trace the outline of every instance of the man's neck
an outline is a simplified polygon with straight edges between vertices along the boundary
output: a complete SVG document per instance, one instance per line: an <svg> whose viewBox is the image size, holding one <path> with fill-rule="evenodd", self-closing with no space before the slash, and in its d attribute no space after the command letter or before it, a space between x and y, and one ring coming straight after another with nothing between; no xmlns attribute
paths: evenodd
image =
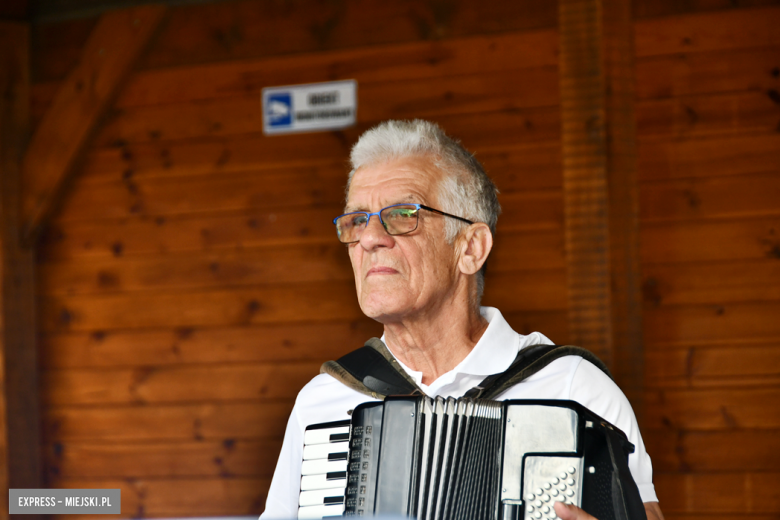
<svg viewBox="0 0 780 520"><path fill-rule="evenodd" d="M384 337L388 348L402 363L411 369L422 373L422 384L429 385L441 376L454 368L468 356L487 328L488 323L476 309L467 308L460 311L452 309L416 320L388 323L384 324Z"/></svg>

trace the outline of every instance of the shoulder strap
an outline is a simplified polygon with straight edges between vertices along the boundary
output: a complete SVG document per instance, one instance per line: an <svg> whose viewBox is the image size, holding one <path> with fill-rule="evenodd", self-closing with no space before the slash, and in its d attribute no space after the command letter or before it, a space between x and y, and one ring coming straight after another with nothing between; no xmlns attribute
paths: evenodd
<svg viewBox="0 0 780 520"><path fill-rule="evenodd" d="M399 367L397 362L381 340L377 338L370 338L364 346L340 358L336 361L328 361L322 365L320 372L328 374L355 390L371 397L381 399L389 395L404 395L416 393L423 394L421 390L405 371Z"/></svg>
<svg viewBox="0 0 780 520"><path fill-rule="evenodd" d="M377 338L371 338L360 348L334 361L328 361L321 366L320 373L327 373L347 386L370 397L381 399L389 395L425 394L399 365L381 340ZM588 360L612 378L606 366L591 352L581 347L539 344L521 349L512 365L503 373L488 376L477 386L467 392L464 397L491 399L534 374L558 358L569 355L576 355Z"/></svg>
<svg viewBox="0 0 780 520"><path fill-rule="evenodd" d="M583 348L569 345L553 345L539 344L521 348L515 360L505 372L489 376L478 385L466 393L465 397L489 399L493 399L509 388L516 385L542 369L552 362L564 356L576 355L592 363L612 379L612 376L605 364L591 352Z"/></svg>

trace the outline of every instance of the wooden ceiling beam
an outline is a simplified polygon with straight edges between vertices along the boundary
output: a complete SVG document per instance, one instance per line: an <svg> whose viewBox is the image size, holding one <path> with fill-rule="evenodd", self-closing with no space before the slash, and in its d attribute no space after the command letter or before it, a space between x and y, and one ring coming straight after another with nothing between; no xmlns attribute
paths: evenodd
<svg viewBox="0 0 780 520"><path fill-rule="evenodd" d="M25 240L33 241L59 203L68 178L87 146L90 139L140 55L156 32L165 12L165 6L147 5L129 9L113 11L103 14L85 46L79 63L61 85L48 110L38 127L26 151L23 162L23 215Z"/></svg>
<svg viewBox="0 0 780 520"><path fill-rule="evenodd" d="M639 257L639 238L636 137L634 106L634 54L631 0L559 0L560 81L564 178L565 226L570 333L573 341L597 353L605 361L640 416L643 384L643 360Z"/></svg>

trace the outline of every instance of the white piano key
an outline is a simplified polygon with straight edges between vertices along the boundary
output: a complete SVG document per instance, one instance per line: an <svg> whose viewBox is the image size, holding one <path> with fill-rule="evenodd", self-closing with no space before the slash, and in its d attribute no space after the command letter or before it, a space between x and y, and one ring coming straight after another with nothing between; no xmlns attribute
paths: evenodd
<svg viewBox="0 0 780 520"><path fill-rule="evenodd" d="M341 436L349 434L349 426L343 426L345 427L327 428L321 429L307 430L304 435L304 445L326 444L332 442L340 442L347 439L344 439L331 441L331 435L337 435Z"/></svg>
<svg viewBox="0 0 780 520"><path fill-rule="evenodd" d="M346 475L342 478L336 478L328 479L328 474L318 474L316 475L302 476L301 483L301 491L332 488L339 487L346 488ZM344 472L339 472L335 474L346 473Z"/></svg>
<svg viewBox="0 0 780 520"><path fill-rule="evenodd" d="M320 459L318 460L311 460L303 461L301 471L301 475L312 475L343 471L347 471L348 461L344 460L334 461L329 461L326 459Z"/></svg>
<svg viewBox="0 0 780 520"><path fill-rule="evenodd" d="M319 444L308 446L304 446L303 453L303 460L328 459L329 454L342 453L348 453L349 451L348 442L340 442L336 443Z"/></svg>
<svg viewBox="0 0 780 520"><path fill-rule="evenodd" d="M334 504L332 505L324 505L300 507L298 513L298 520L317 520L328 517L335 516L342 516L344 511L344 504Z"/></svg>
<svg viewBox="0 0 780 520"><path fill-rule="evenodd" d="M338 488L323 489L307 491L302 491L299 496L299 505L302 506L325 505L325 499L332 497L339 497L343 498L345 494L345 487L336 487Z"/></svg>

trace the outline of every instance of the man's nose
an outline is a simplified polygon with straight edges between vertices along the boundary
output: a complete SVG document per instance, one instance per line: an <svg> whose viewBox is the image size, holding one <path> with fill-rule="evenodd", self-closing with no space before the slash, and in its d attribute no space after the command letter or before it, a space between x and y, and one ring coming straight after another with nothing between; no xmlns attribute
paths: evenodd
<svg viewBox="0 0 780 520"><path fill-rule="evenodd" d="M360 245L365 249L369 250L378 247L391 247L394 241L393 237L386 232L380 220L378 215L373 215L369 220L362 234L360 241Z"/></svg>

